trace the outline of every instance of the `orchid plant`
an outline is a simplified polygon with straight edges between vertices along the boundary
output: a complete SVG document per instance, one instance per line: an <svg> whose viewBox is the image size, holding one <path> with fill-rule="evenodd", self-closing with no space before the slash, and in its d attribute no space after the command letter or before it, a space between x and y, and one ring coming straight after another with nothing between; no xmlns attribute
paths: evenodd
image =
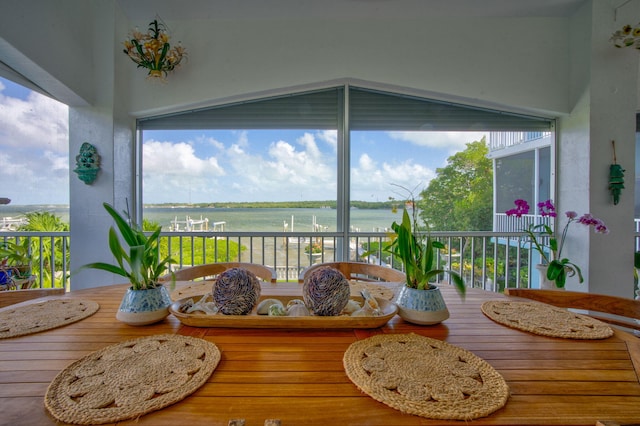
<svg viewBox="0 0 640 426"><path fill-rule="evenodd" d="M544 264L548 264L547 273L547 278L555 282L557 288L564 288L568 276L578 275L580 283L585 282L580 267L566 258L561 257L569 227L574 221L589 227L593 226L595 233L608 234L608 229L602 220L598 219L587 213L579 217L575 211L564 212L568 220L560 234L556 235L551 227L545 223L539 224L530 224L528 228L524 230L530 238L536 251L540 253ZM505 214L510 217L520 217L528 213L530 208L527 201L518 198L515 202L515 208L506 211ZM557 216L554 204L551 199L537 204L540 216L553 218ZM548 240L548 249L545 248L544 240Z"/></svg>

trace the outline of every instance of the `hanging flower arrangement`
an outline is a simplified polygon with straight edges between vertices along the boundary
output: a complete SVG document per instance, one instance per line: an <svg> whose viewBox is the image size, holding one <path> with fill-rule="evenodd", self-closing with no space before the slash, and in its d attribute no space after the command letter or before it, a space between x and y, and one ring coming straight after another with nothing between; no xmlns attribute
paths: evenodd
<svg viewBox="0 0 640 426"><path fill-rule="evenodd" d="M640 49L640 22L635 27L629 26L631 25L626 25L620 30L615 31L612 35L610 39L614 44L617 48L629 47L633 46L637 49Z"/></svg>
<svg viewBox="0 0 640 426"><path fill-rule="evenodd" d="M133 31L129 39L124 41L124 52L140 68L144 68L148 70L148 77L153 78L164 79L169 71L173 71L181 62L184 56L186 58L186 52L179 42L176 46L172 47L169 42L170 38L164 25L155 20L149 24L148 32L144 33L137 31Z"/></svg>

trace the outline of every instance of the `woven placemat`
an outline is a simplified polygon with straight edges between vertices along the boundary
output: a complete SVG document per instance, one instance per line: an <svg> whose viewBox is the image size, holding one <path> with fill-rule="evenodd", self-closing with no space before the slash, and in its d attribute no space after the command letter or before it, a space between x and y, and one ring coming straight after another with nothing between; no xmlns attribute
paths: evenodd
<svg viewBox="0 0 640 426"><path fill-rule="evenodd" d="M17 307L0 312L0 339L20 336L39 332L66 325L83 319L95 313L99 308L98 303L89 300L71 299L61 298Z"/></svg>
<svg viewBox="0 0 640 426"><path fill-rule="evenodd" d="M568 311L568 310L537 302L511 301L485 301L481 307L483 313L495 322L517 329L545 336L575 339L604 339L613 335L613 329L604 323L588 316Z"/></svg>
<svg viewBox="0 0 640 426"><path fill-rule="evenodd" d="M441 341L413 334L381 334L353 343L346 351L343 360L344 367L349 378L358 388L376 400L402 412L433 419L448 420L470 420L488 415L504 406L509 396L509 389L503 377L485 361L468 351Z"/></svg>
<svg viewBox="0 0 640 426"><path fill-rule="evenodd" d="M166 334L134 339L106 347L71 364L56 376L49 386L45 398L45 406L54 417L63 422L86 425L104 424L134 418L165 407L181 400L195 391L206 382L220 361L221 355L215 344L194 337Z"/></svg>

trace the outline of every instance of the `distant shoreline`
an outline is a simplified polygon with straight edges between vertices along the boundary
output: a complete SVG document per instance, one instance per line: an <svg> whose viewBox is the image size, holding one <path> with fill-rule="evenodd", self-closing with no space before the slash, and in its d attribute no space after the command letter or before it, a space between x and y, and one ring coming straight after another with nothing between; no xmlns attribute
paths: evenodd
<svg viewBox="0 0 640 426"><path fill-rule="evenodd" d="M144 204L142 208L188 208L192 209L205 208L322 208L335 209L337 204L335 200L327 200L325 201L295 201L273 202L228 202L206 203L156 203ZM350 208L367 209L388 209L397 208L401 202L395 201L376 202L356 201L351 201ZM69 204L16 204L14 205L6 205L12 210L18 207L23 207L27 208L31 206L38 208L48 208L69 209ZM0 209L1 214L2 208Z"/></svg>
<svg viewBox="0 0 640 426"><path fill-rule="evenodd" d="M273 202L228 202L206 203L161 203L145 204L144 208L214 208L324 208L335 209L337 205L336 200L327 200L325 201L295 201ZM349 206L353 208L370 209L390 209L398 206L399 203L390 201L379 202L352 201Z"/></svg>

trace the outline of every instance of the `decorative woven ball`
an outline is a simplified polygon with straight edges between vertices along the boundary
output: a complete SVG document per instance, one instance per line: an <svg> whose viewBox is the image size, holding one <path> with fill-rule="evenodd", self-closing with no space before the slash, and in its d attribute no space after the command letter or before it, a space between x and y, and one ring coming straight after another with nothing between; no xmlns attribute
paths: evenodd
<svg viewBox="0 0 640 426"><path fill-rule="evenodd" d="M260 282L255 274L243 268L231 268L219 274L212 288L212 296L214 301L220 312L226 315L245 315L251 312L258 302L261 292Z"/></svg>
<svg viewBox="0 0 640 426"><path fill-rule="evenodd" d="M350 296L350 286L349 282L343 274L336 269L328 267L319 267L309 272L305 277L303 285L303 299L305 304L315 315L322 316L332 316L339 315L348 303Z"/></svg>

